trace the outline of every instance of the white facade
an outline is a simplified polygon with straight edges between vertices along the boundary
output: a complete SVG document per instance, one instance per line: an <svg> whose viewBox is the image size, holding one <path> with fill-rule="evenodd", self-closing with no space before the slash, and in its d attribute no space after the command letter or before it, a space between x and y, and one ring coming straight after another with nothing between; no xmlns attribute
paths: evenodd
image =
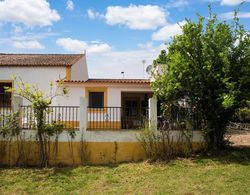
<svg viewBox="0 0 250 195"><path fill-rule="evenodd" d="M87 66L86 57L84 57L82 58L75 63L71 68L71 79L74 80L80 80L84 81L88 80L88 70Z"/></svg>
<svg viewBox="0 0 250 195"><path fill-rule="evenodd" d="M88 119L93 117L92 121L97 122L97 126L101 122L102 124L110 120L116 129L121 127L121 123L122 113L126 113L121 108L123 107L125 102L123 94L124 93L130 94L131 98L138 98L134 93L140 94L141 98L135 101L138 103L137 109L139 108L143 101L147 100L144 95L152 92L148 82L141 82L136 79L128 82L127 81L103 79L100 83L97 78L95 83L88 78L87 63L85 54L75 62L72 66L67 65L61 66L53 65L49 66L37 65L26 65L0 66L0 81L12 81L14 85L14 89L18 88L17 81L13 81L13 75L21 78L26 83L31 85L37 85L48 97L51 90L49 85L51 82L55 83L59 80L65 80L64 85L69 90L69 94L65 96L59 96L53 99L52 106L80 106L80 97L84 97L88 98L90 92L104 92L104 107L110 107L96 113L92 108L92 112L90 109L87 115ZM57 119L61 121L61 116L68 112L67 107L65 112L58 110L57 112L51 113L51 115L55 114ZM70 118L66 118L67 121L79 121L79 119L74 116L70 116ZM31 103L24 99L23 98L22 104L27 106ZM54 88L57 86L54 83ZM26 122L29 119L25 119Z"/></svg>
<svg viewBox="0 0 250 195"><path fill-rule="evenodd" d="M76 84L72 83L74 84L65 84L65 85L69 90L69 96L67 97L58 97L58 102L62 102L66 105L78 105L79 103L79 98L81 97L85 97L89 96L86 93L86 88L106 88L107 90L107 107L121 107L122 92L143 92L141 93L148 92L152 92L152 90L149 86L137 85L117 84L90 84L86 83L82 84Z"/></svg>
<svg viewBox="0 0 250 195"><path fill-rule="evenodd" d="M15 90L19 87L13 80L13 76L19 77L26 83L32 85L36 85L47 95L50 91L49 82L53 82L55 86L57 80L62 80L67 79L67 66L25 66L0 66L0 81L13 81ZM72 106L79 105L79 98L83 96L83 89L74 87L69 88L70 94L65 97L57 97L53 100L52 105L58 106L59 105ZM88 78L88 74L86 61L86 57L84 56L76 62L70 68L71 80L82 80L86 81ZM24 99L22 104L26 105L30 103Z"/></svg>
<svg viewBox="0 0 250 195"><path fill-rule="evenodd" d="M66 74L66 68L62 67L0 67L0 81L4 80L5 81L13 81L13 77L14 75L21 78L23 81L31 85L36 85L42 90L46 93L49 93L49 84L52 80L53 83L61 78L65 78ZM18 84L14 82L14 88L16 89ZM25 100L24 101L24 105L25 104L29 103Z"/></svg>

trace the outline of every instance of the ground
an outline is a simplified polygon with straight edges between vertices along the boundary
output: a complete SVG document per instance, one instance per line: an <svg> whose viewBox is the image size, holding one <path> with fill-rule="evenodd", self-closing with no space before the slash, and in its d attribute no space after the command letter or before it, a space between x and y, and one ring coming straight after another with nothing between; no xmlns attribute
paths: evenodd
<svg viewBox="0 0 250 195"><path fill-rule="evenodd" d="M229 140L232 144L234 146L249 146L250 148L250 130L242 130L232 129L228 132L227 136L228 135Z"/></svg>
<svg viewBox="0 0 250 195"><path fill-rule="evenodd" d="M121 164L116 166L84 166L73 168L49 168L45 169L27 168L4 168L0 169L0 194L46 194L50 193L57 194L145 194L236 194L250 194L250 148L238 148L230 149L220 154L208 156L196 156L186 159L177 159L167 163L151 163L145 162Z"/></svg>

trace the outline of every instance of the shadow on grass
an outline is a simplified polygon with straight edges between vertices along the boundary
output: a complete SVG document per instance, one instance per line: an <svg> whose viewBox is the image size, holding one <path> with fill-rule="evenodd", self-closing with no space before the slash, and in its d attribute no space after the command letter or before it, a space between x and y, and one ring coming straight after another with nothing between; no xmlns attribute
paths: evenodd
<svg viewBox="0 0 250 195"><path fill-rule="evenodd" d="M194 157L193 161L197 163L205 163L205 162L210 160L211 161L218 162L224 164L228 164L232 163L246 165L250 165L250 147L229 147L225 149L225 150L214 153L210 153L205 155L200 155L196 157Z"/></svg>
<svg viewBox="0 0 250 195"><path fill-rule="evenodd" d="M95 173L99 173L102 169L103 168L109 169L113 169L119 166L119 164L105 164L101 165L84 165L69 167L71 166L54 167L50 168L53 169L52 174L51 172L50 176L57 175L66 176L70 176L74 174L75 173L73 173L75 169L82 169L79 171L83 174L90 174L94 172Z"/></svg>

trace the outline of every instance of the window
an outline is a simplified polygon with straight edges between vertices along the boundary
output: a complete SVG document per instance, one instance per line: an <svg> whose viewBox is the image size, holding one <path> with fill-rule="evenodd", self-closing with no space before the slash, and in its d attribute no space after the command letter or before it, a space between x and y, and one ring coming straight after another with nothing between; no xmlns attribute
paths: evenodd
<svg viewBox="0 0 250 195"><path fill-rule="evenodd" d="M0 106L4 107L5 106L11 106L11 99L12 93L6 89L11 88L12 88L12 82L0 82Z"/></svg>
<svg viewBox="0 0 250 195"><path fill-rule="evenodd" d="M100 108L104 107L104 92L89 92L89 107L96 108Z"/></svg>

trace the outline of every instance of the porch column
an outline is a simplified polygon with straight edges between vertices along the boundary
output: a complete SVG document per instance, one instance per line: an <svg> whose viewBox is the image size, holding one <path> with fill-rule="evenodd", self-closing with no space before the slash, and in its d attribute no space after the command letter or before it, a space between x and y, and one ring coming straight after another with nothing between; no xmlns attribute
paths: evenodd
<svg viewBox="0 0 250 195"><path fill-rule="evenodd" d="M22 98L17 96L14 96L13 99L12 103L13 109L14 112L18 112L20 108L20 107L22 104Z"/></svg>
<svg viewBox="0 0 250 195"><path fill-rule="evenodd" d="M149 127L151 130L155 130L156 132L157 128L157 98L155 97L153 97L149 99Z"/></svg>
<svg viewBox="0 0 250 195"><path fill-rule="evenodd" d="M19 112L18 115L19 113L18 119L20 127L22 126L22 117L21 106L23 103L23 98L18 96L14 96L13 99L12 104L13 112Z"/></svg>
<svg viewBox="0 0 250 195"><path fill-rule="evenodd" d="M87 129L88 117L88 109L87 111L88 103L88 98L86 97L81 97L80 100L80 112L79 117L80 115L79 124L80 132L84 134L85 133Z"/></svg>

